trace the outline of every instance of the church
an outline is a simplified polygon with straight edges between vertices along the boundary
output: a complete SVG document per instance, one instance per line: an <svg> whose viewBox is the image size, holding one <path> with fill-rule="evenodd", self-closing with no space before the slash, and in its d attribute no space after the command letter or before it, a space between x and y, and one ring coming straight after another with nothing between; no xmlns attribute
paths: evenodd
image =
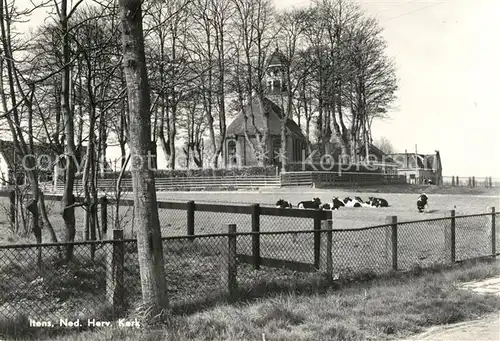
<svg viewBox="0 0 500 341"><path fill-rule="evenodd" d="M287 93L285 78L285 67L286 57L276 49L270 57L267 65L265 79L265 97L261 100L256 96L239 112L227 129L224 148L225 163L229 166L258 166L258 159L254 147L258 142L257 136L261 136L266 126L266 118L268 118L268 133L270 137L267 148L269 154L266 163L281 168L280 152L281 148L281 130L283 120L287 111L286 103ZM287 143L286 157L288 163L302 162L306 148L306 139L300 128L291 118L287 118L285 123Z"/></svg>

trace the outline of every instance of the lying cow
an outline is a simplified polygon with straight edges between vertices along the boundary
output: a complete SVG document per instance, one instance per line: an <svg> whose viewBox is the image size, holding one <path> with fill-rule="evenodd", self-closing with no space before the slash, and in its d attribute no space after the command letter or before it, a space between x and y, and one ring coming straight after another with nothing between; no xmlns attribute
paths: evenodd
<svg viewBox="0 0 500 341"><path fill-rule="evenodd" d="M299 202L297 206L298 206L299 209L319 209L321 204L321 202L319 198L313 198L313 200L311 201L303 201Z"/></svg>
<svg viewBox="0 0 500 341"><path fill-rule="evenodd" d="M346 197L343 201L346 207L362 207L361 203L360 203L356 200L351 199L350 197Z"/></svg>
<svg viewBox="0 0 500 341"><path fill-rule="evenodd" d="M326 210L337 210L341 207L345 206L344 202L339 199L336 197L334 197L331 203L326 203L321 206L321 209Z"/></svg>
<svg viewBox="0 0 500 341"><path fill-rule="evenodd" d="M389 205L387 201L388 200L382 199L384 198L369 197L368 203L372 206L377 207L388 207Z"/></svg>
<svg viewBox="0 0 500 341"><path fill-rule="evenodd" d="M358 195L357 197L356 195L355 200L360 203L361 207L375 207L373 206L369 203L368 202L364 202Z"/></svg>
<svg viewBox="0 0 500 341"><path fill-rule="evenodd" d="M292 204L282 199L279 199L276 203L276 207L279 208L292 208Z"/></svg>
<svg viewBox="0 0 500 341"><path fill-rule="evenodd" d="M428 205L428 198L426 194L424 193L420 195L417 201L417 207L420 213L423 212L424 208Z"/></svg>

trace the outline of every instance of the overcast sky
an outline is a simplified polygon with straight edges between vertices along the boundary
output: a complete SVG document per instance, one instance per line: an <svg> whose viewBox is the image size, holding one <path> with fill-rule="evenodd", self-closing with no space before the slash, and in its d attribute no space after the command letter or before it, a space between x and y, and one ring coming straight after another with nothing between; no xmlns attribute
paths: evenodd
<svg viewBox="0 0 500 341"><path fill-rule="evenodd" d="M414 152L417 143L419 153L433 153L436 149L441 152L444 175L475 176L500 176L499 133L500 121L500 88L497 82L500 78L500 55L499 50L500 20L496 17L500 11L500 0L455 0L451 1L423 0L388 1L358 0L367 15L377 17L384 30L383 34L388 43L388 53L396 62L400 88L394 110L390 112L391 120L374 123L373 132L375 138L385 136L391 140L396 150L400 152ZM277 8L309 5L309 0L275 0ZM41 21L44 16L38 16L32 19L31 25Z"/></svg>

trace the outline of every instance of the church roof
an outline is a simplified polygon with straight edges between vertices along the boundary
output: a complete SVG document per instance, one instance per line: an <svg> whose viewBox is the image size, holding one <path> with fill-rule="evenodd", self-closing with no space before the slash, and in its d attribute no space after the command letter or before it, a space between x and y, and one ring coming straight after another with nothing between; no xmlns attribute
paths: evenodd
<svg viewBox="0 0 500 341"><path fill-rule="evenodd" d="M245 106L244 110L239 113L227 128L227 136L243 136L245 133L245 116L246 118L247 135L256 135L256 132L262 134L264 130L265 117L263 113L269 113L269 133L272 135L281 135L281 120L283 116L283 110L277 105L266 97L263 98L262 105L260 100L258 97L254 97L249 104ZM300 128L292 119L287 119L286 127L288 132L301 139L306 139ZM254 118L252 121L252 113Z"/></svg>

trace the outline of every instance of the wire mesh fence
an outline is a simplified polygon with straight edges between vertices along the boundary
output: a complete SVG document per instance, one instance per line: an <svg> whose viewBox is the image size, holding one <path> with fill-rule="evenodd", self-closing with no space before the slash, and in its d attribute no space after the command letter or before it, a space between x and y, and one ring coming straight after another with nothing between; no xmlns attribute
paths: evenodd
<svg viewBox="0 0 500 341"><path fill-rule="evenodd" d="M359 229L355 230L334 230L332 237L332 248L333 270L337 277L347 277L363 273L373 273L380 274L390 271L391 267L391 254L390 233L388 236L388 231L390 231L390 226L379 226L381 227Z"/></svg>
<svg viewBox="0 0 500 341"><path fill-rule="evenodd" d="M447 251L450 246L448 246L450 223L448 218L439 219L411 222L407 223L403 222L398 224L397 238L398 264L398 269L403 270L409 270L416 267L428 267L449 262L451 253Z"/></svg>
<svg viewBox="0 0 500 341"><path fill-rule="evenodd" d="M481 257L492 253L492 249L491 245L492 239L492 230L491 215L470 215L472 216L458 217L456 219L456 260L463 260Z"/></svg>
<svg viewBox="0 0 500 341"><path fill-rule="evenodd" d="M96 243L46 245L36 246L26 246L18 245L0 248L0 322L9 319L15 319L20 316L37 321L51 321L58 326L60 321L70 317L74 318L97 317L106 313L106 270L105 265L106 255L111 246L111 242L96 242ZM65 252L68 245L72 246L74 255L70 262L64 262L62 256Z"/></svg>
<svg viewBox="0 0 500 341"><path fill-rule="evenodd" d="M331 231L325 231L325 223L319 231L317 221L326 217L319 211L302 212L272 209L259 210L251 206L225 207L177 203L169 208L159 207L167 289L170 303L174 308L199 307L228 298L235 289L238 297L254 296L276 290L298 290L302 288L318 288L333 278L348 278L366 274L383 274L395 270L405 271L418 267L422 268L496 254L500 249L500 213L479 214L408 222L393 221L383 225L358 229L335 229L335 220ZM0 246L0 335L7 321L22 315L27 320L48 320L58 324L61 319L81 319L116 316L132 311L141 301L141 282L136 239L125 239L63 244L21 245ZM102 212L106 213L108 233L118 226L124 238L134 238L138 227L133 227L133 206L125 205L118 210L111 202ZM122 278L111 270L116 262L112 255L117 246L123 247L123 260L117 260L124 272ZM68 245L73 246L73 256L70 261L64 261ZM228 224L237 225L235 234L228 233ZM116 309L114 299L118 295L121 299L120 309ZM187 236L189 226L195 227L191 236ZM229 212L219 212L227 208Z"/></svg>

